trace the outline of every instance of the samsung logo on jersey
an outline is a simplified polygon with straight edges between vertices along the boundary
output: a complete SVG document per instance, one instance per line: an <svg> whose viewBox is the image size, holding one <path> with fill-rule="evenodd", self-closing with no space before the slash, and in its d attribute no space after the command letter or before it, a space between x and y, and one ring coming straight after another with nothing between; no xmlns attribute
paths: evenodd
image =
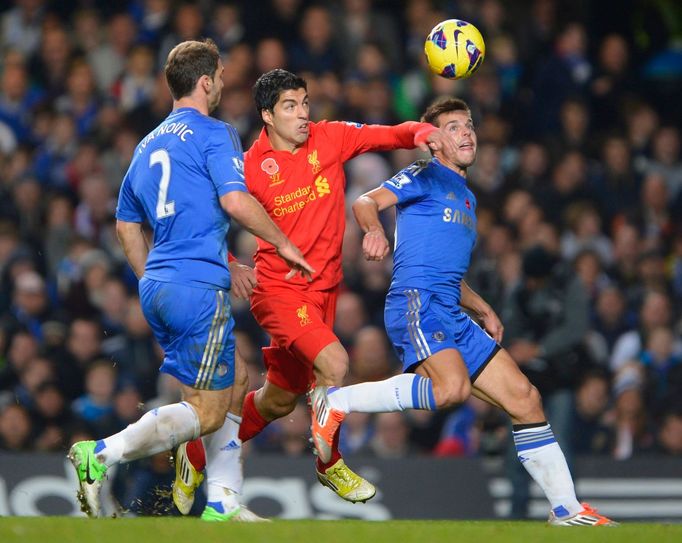
<svg viewBox="0 0 682 543"><path fill-rule="evenodd" d="M166 134L173 134L180 138L184 142L186 141L186 137L194 133L193 130L189 129L187 123L169 123L160 126L146 136L140 145L138 152L141 153L146 147L149 142L158 136Z"/></svg>
<svg viewBox="0 0 682 543"><path fill-rule="evenodd" d="M404 185L408 184L413 180L409 176L404 173L400 173L385 182L393 186L398 189L401 189Z"/></svg>
<svg viewBox="0 0 682 543"><path fill-rule="evenodd" d="M446 206L443 211L442 220L447 223L460 224L474 231L474 222L472 217L468 214L458 209L454 210Z"/></svg>

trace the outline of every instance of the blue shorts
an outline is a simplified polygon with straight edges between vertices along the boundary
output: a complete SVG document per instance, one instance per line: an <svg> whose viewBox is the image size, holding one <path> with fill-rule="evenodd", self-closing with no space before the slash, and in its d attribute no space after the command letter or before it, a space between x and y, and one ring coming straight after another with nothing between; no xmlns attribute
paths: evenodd
<svg viewBox="0 0 682 543"><path fill-rule="evenodd" d="M399 291L390 291L387 295L384 314L386 330L395 350L403 365L403 372L413 372L419 364L430 356L445 349L456 349L462 356L472 383L500 348L494 339L457 306L446 305L433 292L417 289L407 289Z"/></svg>
<svg viewBox="0 0 682 543"><path fill-rule="evenodd" d="M165 354L164 360L160 370L174 376L184 384L197 389L220 390L230 387L235 381L235 345L233 333L234 321L232 317L228 291L220 289L211 289L157 281L144 277L139 282L140 300L143 312Z"/></svg>

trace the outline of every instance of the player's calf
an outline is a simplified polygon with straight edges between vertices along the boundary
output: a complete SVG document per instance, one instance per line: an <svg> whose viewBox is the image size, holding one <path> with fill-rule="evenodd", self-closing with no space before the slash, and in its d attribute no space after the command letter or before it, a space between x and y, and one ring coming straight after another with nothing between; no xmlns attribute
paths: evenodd
<svg viewBox="0 0 682 543"><path fill-rule="evenodd" d="M256 404L259 412L265 420L270 421L284 417L290 414L296 407L299 396L291 393L285 396L280 394L276 395L261 394L255 393L258 400Z"/></svg>

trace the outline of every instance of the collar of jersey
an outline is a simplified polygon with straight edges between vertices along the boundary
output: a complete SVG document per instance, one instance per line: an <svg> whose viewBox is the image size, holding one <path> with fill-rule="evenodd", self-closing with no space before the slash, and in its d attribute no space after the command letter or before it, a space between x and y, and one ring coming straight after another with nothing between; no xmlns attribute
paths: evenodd
<svg viewBox="0 0 682 543"><path fill-rule="evenodd" d="M267 132L265 127L263 127L257 141L260 153L265 153L269 152L282 154L283 155L292 157L297 155L289 151L285 150L276 150L272 148ZM302 147L307 147L308 144L312 135L312 131L305 143ZM310 125L314 124L311 121Z"/></svg>
<svg viewBox="0 0 682 543"><path fill-rule="evenodd" d="M184 107L173 110L168 116L169 117L170 117L180 113L189 112L197 112L198 114L198 110L194 108L190 107Z"/></svg>
<svg viewBox="0 0 682 543"><path fill-rule="evenodd" d="M435 157L432 157L432 161L436 166L445 170L451 175L455 177L457 181L465 185L467 184L467 179L458 173L451 169L445 166Z"/></svg>

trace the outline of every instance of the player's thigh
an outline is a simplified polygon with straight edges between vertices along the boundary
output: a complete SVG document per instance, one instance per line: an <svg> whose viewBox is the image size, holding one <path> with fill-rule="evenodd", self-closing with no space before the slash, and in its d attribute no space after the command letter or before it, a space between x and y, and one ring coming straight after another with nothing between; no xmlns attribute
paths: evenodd
<svg viewBox="0 0 682 543"><path fill-rule="evenodd" d="M227 291L192 287L172 283L152 282L142 280L140 289L143 310L157 337L164 337L164 360L160 370L174 376L184 385L202 390L221 390L232 386L235 378L233 320Z"/></svg>
<svg viewBox="0 0 682 543"><path fill-rule="evenodd" d="M453 349L457 351L467 370L469 377L475 378L478 373L488 362L498 347L495 341L488 335L465 314L444 303L432 293L417 289L406 289L402 291L393 291L387 296L384 315L387 334L403 365L403 372L412 371L422 361L446 349Z"/></svg>
<svg viewBox="0 0 682 543"><path fill-rule="evenodd" d="M256 289L251 298L251 306L252 312L259 325L269 334L274 344L282 349L290 349L296 340L300 337L322 329L330 329L326 322L327 316L321 304L322 298L319 293L312 291L302 291L285 288L270 288L267 292ZM312 362L314 356L309 360ZM305 353L308 357L310 353Z"/></svg>
<svg viewBox="0 0 682 543"><path fill-rule="evenodd" d="M460 353L466 365L472 383L476 382L479 376L494 358L500 347L492 337L484 330L468 315L460 311L458 311L449 322L449 330L453 337L457 349Z"/></svg>
<svg viewBox="0 0 682 543"><path fill-rule="evenodd" d="M456 349L447 348L432 355L418 365L414 372L433 381L434 395L438 409L460 404L468 398L471 390L468 371L460 354Z"/></svg>
<svg viewBox="0 0 682 543"><path fill-rule="evenodd" d="M314 380L314 375L312 365L312 360L297 357L289 350L273 345L263 348L263 359L266 370L266 383L288 392L295 397L305 394L309 391ZM279 398L281 395L274 396L268 393L266 398L275 397Z"/></svg>
<svg viewBox="0 0 682 543"><path fill-rule="evenodd" d="M385 304L384 319L386 331L392 345L402 364L402 372L412 372L420 363L441 351L448 349L456 349L454 337L448 333L446 324L441 317L433 309L430 295L417 289L406 289L388 292Z"/></svg>
<svg viewBox="0 0 682 543"><path fill-rule="evenodd" d="M252 297L252 311L257 321L270 335L274 345L264 350L264 357L268 372L268 381L282 388L298 393L308 392L314 378L313 366L317 364L318 376L323 375L326 384L339 384L347 370L348 364L347 356L332 329L333 318L330 323L330 315L335 303L335 292L297 291L290 289L276 289L268 292L256 291ZM336 342L338 346L327 348ZM317 357L326 349L321 358ZM275 346L281 350L276 351Z"/></svg>
<svg viewBox="0 0 682 543"><path fill-rule="evenodd" d="M544 419L544 415L539 394L519 368L506 350L500 348L473 382L473 392L476 396L502 408L511 415L513 420L525 422L537 422Z"/></svg>

